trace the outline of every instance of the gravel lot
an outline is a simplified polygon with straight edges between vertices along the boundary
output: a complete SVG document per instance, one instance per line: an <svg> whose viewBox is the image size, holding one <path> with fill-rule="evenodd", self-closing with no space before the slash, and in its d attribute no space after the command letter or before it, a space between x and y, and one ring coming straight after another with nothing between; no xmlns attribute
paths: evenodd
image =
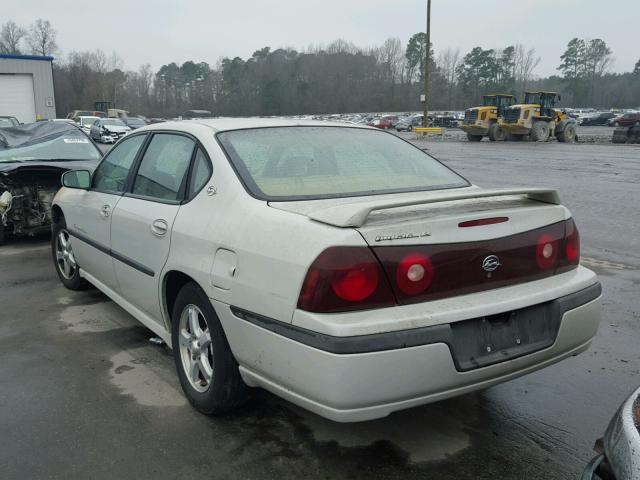
<svg viewBox="0 0 640 480"><path fill-rule="evenodd" d="M387 479L537 478L574 479L593 455L592 446L623 399L640 381L639 320L638 290L640 268L638 206L640 202L640 146L582 145L516 143L416 142L476 184L487 186L538 186L559 188L565 204L573 211L582 237L584 264L600 273L605 293L603 323L590 351L526 377L477 393L402 412L383 420L351 425L336 424L299 409L262 391L248 408L226 418L207 418L196 413L183 399L168 350L149 342L150 332L97 291L71 292L62 288L55 275L46 238L19 241L0 249L0 470L2 479L45 478L258 478Z"/></svg>

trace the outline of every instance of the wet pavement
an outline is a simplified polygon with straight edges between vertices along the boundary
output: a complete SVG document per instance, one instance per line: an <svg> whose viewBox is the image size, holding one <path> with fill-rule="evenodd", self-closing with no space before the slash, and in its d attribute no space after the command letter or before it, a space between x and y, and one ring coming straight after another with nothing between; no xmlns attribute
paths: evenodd
<svg viewBox="0 0 640 480"><path fill-rule="evenodd" d="M352 479L575 478L593 454L592 447L620 403L640 383L639 222L640 146L433 142L422 146L475 183L485 186L546 186L559 188L564 202L573 212L582 236L583 263L599 273L604 287L604 318L593 346L585 353L519 379L480 392L397 413L385 419L357 424L337 424L314 415L260 390L251 404L229 417L205 418L188 406L182 395L169 351L148 341L152 334L98 291L71 292L60 286L51 263L47 239L21 240L0 250L0 478L135 478Z"/></svg>

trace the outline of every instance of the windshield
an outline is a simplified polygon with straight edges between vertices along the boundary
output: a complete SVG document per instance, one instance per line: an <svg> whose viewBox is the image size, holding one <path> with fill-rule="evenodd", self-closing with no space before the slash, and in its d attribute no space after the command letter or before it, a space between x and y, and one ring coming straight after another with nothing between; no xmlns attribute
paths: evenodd
<svg viewBox="0 0 640 480"><path fill-rule="evenodd" d="M497 98L494 96L484 96L483 99L483 106L496 106L497 104Z"/></svg>
<svg viewBox="0 0 640 480"><path fill-rule="evenodd" d="M468 182L418 148L392 134L366 129L343 127L275 127L221 132L217 136L244 183L254 196L267 200L295 200L355 196L450 188L468 186Z"/></svg>
<svg viewBox="0 0 640 480"><path fill-rule="evenodd" d="M126 118L128 119L124 120L126 124L130 125L143 126L145 125L145 122L142 120L138 118Z"/></svg>
<svg viewBox="0 0 640 480"><path fill-rule="evenodd" d="M103 119L102 121L102 125L119 126L125 126L125 125L121 120L117 119Z"/></svg>
<svg viewBox="0 0 640 480"><path fill-rule="evenodd" d="M0 162L25 161L66 160L99 160L102 156L85 134L77 130L58 133L33 140L29 144L6 148L0 142Z"/></svg>
<svg viewBox="0 0 640 480"><path fill-rule="evenodd" d="M15 123L9 118L0 118L0 127L11 127L15 126Z"/></svg>
<svg viewBox="0 0 640 480"><path fill-rule="evenodd" d="M100 119L97 117L81 117L81 123L86 126L92 125L94 123Z"/></svg>

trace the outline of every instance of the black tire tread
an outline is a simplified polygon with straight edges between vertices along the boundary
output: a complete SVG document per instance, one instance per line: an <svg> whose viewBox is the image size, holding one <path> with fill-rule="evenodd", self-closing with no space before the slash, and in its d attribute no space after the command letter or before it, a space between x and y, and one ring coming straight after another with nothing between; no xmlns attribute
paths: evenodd
<svg viewBox="0 0 640 480"><path fill-rule="evenodd" d="M56 259L56 246L55 244L58 232L62 229L66 229L66 222L64 216L61 216L56 222L52 224L51 251L55 270L62 284L68 289L75 291L80 291L92 288L92 285L85 279L79 275L79 270L77 269L73 279L66 279L59 270Z"/></svg>
<svg viewBox="0 0 640 480"><path fill-rule="evenodd" d="M196 410L207 415L222 415L243 405L249 398L249 389L243 381L239 372L238 364L231 350L222 326L208 297L196 283L190 282L184 286L177 295L172 314L172 342L175 363L181 385L186 397ZM201 393L193 389L183 370L182 362L179 351L178 339L179 331L179 318L184 306L190 303L197 305L205 315L214 347L214 377L210 388L205 392Z"/></svg>

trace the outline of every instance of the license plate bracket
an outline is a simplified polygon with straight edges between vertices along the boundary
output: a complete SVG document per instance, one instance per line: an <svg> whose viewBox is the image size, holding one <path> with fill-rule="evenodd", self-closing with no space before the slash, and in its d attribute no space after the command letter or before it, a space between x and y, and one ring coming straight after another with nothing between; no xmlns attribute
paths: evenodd
<svg viewBox="0 0 640 480"><path fill-rule="evenodd" d="M452 340L450 346L457 368L462 371L470 370L517 358L551 346L554 342L559 328L560 316L553 311L552 303L548 303L460 322L451 323Z"/></svg>

